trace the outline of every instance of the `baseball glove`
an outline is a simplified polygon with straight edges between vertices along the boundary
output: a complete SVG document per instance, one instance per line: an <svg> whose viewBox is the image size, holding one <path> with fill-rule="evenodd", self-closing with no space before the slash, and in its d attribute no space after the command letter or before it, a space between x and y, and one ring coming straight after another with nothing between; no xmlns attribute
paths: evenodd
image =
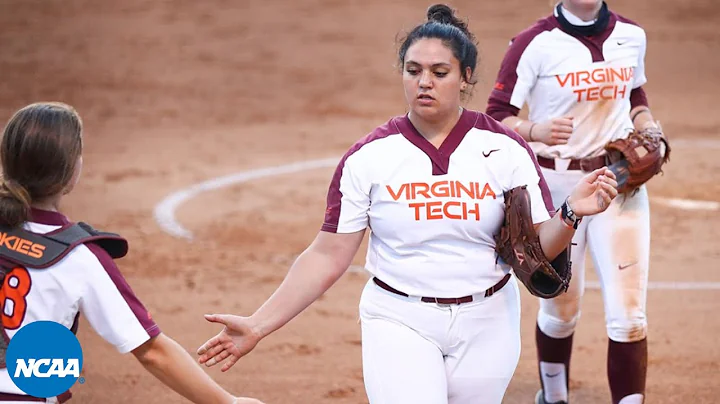
<svg viewBox="0 0 720 404"><path fill-rule="evenodd" d="M512 267L516 276L526 287L532 295L542 298L552 298L568 290L571 277L570 245L556 258L551 263L546 257L542 249L539 238L534 228L531 212L531 202L529 193L524 185L504 192L505 204L505 218L499 234L494 237L496 244L495 249L499 258Z"/></svg>
<svg viewBox="0 0 720 404"><path fill-rule="evenodd" d="M611 164L609 168L614 171L618 179L618 192L623 193L632 192L656 175L662 172L662 166L669 160L670 152L670 147L660 128L647 128L643 130L631 132L627 138L618 139L609 143L605 146Z"/></svg>

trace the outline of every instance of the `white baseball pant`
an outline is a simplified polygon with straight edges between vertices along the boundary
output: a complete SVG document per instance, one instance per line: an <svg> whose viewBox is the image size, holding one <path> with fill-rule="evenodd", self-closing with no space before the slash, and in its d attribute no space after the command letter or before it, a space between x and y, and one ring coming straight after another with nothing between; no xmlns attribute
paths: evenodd
<svg viewBox="0 0 720 404"><path fill-rule="evenodd" d="M520 297L517 283L514 275L503 288L489 297L468 303L448 305L422 302L417 298L401 296L380 288L370 280L363 291L359 307L362 327L362 352L364 380L370 404L500 404L518 363L520 354Z"/></svg>

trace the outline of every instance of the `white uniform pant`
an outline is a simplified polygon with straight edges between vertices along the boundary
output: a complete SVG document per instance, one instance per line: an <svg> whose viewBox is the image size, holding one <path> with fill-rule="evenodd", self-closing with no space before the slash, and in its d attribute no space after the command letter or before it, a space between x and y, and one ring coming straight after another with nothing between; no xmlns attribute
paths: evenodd
<svg viewBox="0 0 720 404"><path fill-rule="evenodd" d="M500 404L518 363L520 352L520 295L514 275L502 289L489 297L468 303L451 305L421 302L417 298L401 296L380 288L370 280L363 291L359 307L362 327L362 351L364 380L370 404Z"/></svg>
<svg viewBox="0 0 720 404"><path fill-rule="evenodd" d="M538 326L543 333L554 338L565 338L573 333L580 314L580 303L585 287L585 255L588 248L601 284L605 312L607 333L610 339L619 342L635 342L645 338L647 329L646 310L646 300L649 265L650 231L649 204L646 187L642 186L634 196L619 195L603 213L584 218L575 234L571 253L572 267L572 277L568 291L554 299L540 299L540 309L538 315ZM559 207L585 173L577 170L559 171L543 168L542 172L551 192L554 206Z"/></svg>

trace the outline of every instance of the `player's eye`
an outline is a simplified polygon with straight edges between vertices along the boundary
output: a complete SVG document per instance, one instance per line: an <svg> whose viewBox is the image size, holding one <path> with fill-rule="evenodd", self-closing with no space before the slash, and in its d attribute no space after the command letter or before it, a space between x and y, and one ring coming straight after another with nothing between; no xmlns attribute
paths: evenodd
<svg viewBox="0 0 720 404"><path fill-rule="evenodd" d="M436 70L435 75L440 78L444 77L449 73L447 72L443 72L437 71Z"/></svg>
<svg viewBox="0 0 720 404"><path fill-rule="evenodd" d="M407 70L406 68L407 73L414 76L415 75L419 74L420 71L418 69L412 68L408 68Z"/></svg>

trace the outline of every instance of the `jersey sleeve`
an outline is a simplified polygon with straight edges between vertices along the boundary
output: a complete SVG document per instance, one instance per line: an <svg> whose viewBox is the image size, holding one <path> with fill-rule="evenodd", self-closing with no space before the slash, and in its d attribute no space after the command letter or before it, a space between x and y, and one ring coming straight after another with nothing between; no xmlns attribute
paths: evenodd
<svg viewBox="0 0 720 404"><path fill-rule="evenodd" d="M526 144L518 143L518 146L513 148L514 160L516 163L511 180L510 189L520 186L526 185L531 198L531 208L533 223L536 224L546 221L553 215L555 210L552 203L551 194L534 156Z"/></svg>
<svg viewBox="0 0 720 404"><path fill-rule="evenodd" d="M645 69L645 60L647 43L646 38L644 31L643 32L639 52L637 66L635 69L633 77L633 89L636 89L647 83L647 79Z"/></svg>
<svg viewBox="0 0 720 404"><path fill-rule="evenodd" d="M325 219L321 230L334 233L353 233L365 229L369 223L368 214L370 203L370 182L366 178L366 174L362 168L358 154L351 151L343 157L336 169L330 184L327 196L327 205L325 213Z"/></svg>
<svg viewBox="0 0 720 404"><path fill-rule="evenodd" d="M488 105L505 105L519 109L522 108L536 82L539 73L538 58L533 56L534 51L530 45L536 34L532 32L522 34L513 39L503 59L492 91L488 101Z"/></svg>
<svg viewBox="0 0 720 404"><path fill-rule="evenodd" d="M114 346L121 353L130 352L151 338L157 336L161 331L152 319L149 313L134 293L110 256L101 248L94 244L87 244L88 249L98 258L99 265L94 265L86 271L86 287L80 302L80 311L86 318L93 329L104 339Z"/></svg>

